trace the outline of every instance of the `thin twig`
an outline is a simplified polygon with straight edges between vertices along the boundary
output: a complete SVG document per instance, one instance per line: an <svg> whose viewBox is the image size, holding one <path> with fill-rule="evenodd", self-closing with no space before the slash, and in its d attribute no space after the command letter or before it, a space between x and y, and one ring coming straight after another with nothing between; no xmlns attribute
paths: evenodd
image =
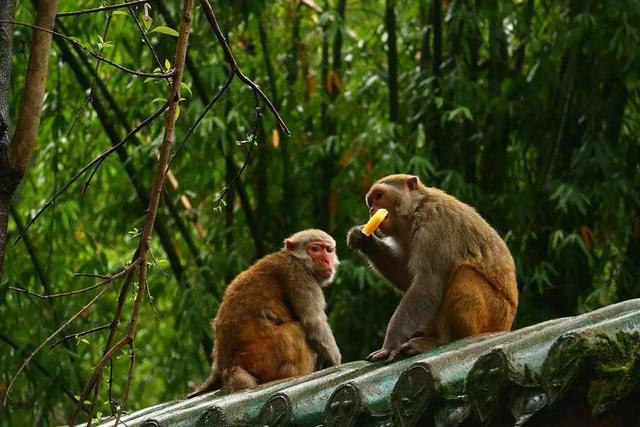
<svg viewBox="0 0 640 427"><path fill-rule="evenodd" d="M115 62L110 60L86 47L72 38L58 32L31 24L7 20L0 20L0 24L10 24L27 27L33 29L46 32L58 37L60 37L77 46L84 50L87 54L116 68L121 71L141 77L145 77L159 79L167 79L172 77L174 73L174 70L170 70L164 73L149 73L130 69Z"/></svg>
<svg viewBox="0 0 640 427"><path fill-rule="evenodd" d="M76 16L85 14L89 14L112 10L125 8L154 1L155 0L137 0L126 3L117 4L100 7L80 10L75 11L63 12L57 14L56 17L61 17Z"/></svg>
<svg viewBox="0 0 640 427"><path fill-rule="evenodd" d="M8 345L18 352L24 357L28 357L29 352L22 348L10 337L2 332L0 332L0 340L4 341ZM53 375L44 367L39 363L34 361L33 365L48 379L53 380ZM74 402L77 402L72 391L60 384L60 386L61 391L66 395ZM87 411L85 407L85 411Z"/></svg>
<svg viewBox="0 0 640 427"><path fill-rule="evenodd" d="M59 333L69 325L98 300L102 297L109 288L108 286L104 286L99 293L90 300L83 308L78 311L70 318L66 321L54 332L50 335L27 357L25 359L17 371L11 379L4 393L3 406L6 407L11 391L17 379L30 362L42 349L48 343ZM113 276L110 282L111 283L116 279L126 273L138 263L132 263L121 272Z"/></svg>
<svg viewBox="0 0 640 427"><path fill-rule="evenodd" d="M107 275L90 273L76 273L78 272L72 274L76 277L87 277L103 279L107 279L112 276Z"/></svg>
<svg viewBox="0 0 640 427"><path fill-rule="evenodd" d="M66 189L96 164L100 164L110 155L114 152L132 137L149 124L156 118L162 114L169 106L166 102L162 107L142 122L127 134L121 141L105 151L89 163L78 172L68 181L39 209L26 226L24 231L28 230L42 214L46 209L50 207ZM22 232L17 238L13 245L18 243L22 236Z"/></svg>
<svg viewBox="0 0 640 427"><path fill-rule="evenodd" d="M79 110L75 116L73 121L66 134L66 137L69 137L75 126L80 116L85 109L89 102L92 98L95 90L95 86L97 81L99 68L101 61L96 61L94 72L90 86L90 90L88 94L85 98ZM110 27L112 17L112 13L109 13L106 20L102 36L103 41L107 39L108 32ZM100 54L104 49L104 45L100 49ZM83 193L84 196L84 190Z"/></svg>
<svg viewBox="0 0 640 427"><path fill-rule="evenodd" d="M249 149L247 155L243 164L233 177L229 182L218 195L217 200L216 209L220 208L220 206L223 202L224 198L235 182L241 175L244 171L247 166L252 154L254 146L256 145L257 132L262 116L259 105L259 100L257 91L254 91L254 95L256 104L255 108L256 110L256 117L254 125L252 131L252 136Z"/></svg>
<svg viewBox="0 0 640 427"><path fill-rule="evenodd" d="M66 292L61 293L44 295L28 290L28 289L10 286L8 286L8 289L18 292L37 297L41 299L51 299L81 294L106 285L110 283L113 279L109 279L102 282L88 287L77 290Z"/></svg>
<svg viewBox="0 0 640 427"><path fill-rule="evenodd" d="M103 350L103 358L111 348L116 335L120 320L121 320L124 306L133 277L135 270L131 269L127 274L121 287L115 312L112 320L108 337ZM100 376L97 381L94 387L94 393L90 410L89 424L95 412L96 403L102 380L102 376ZM78 404L77 404L71 420L70 425L75 425L75 420L83 406ZM110 405L114 401L111 394L112 378L110 376L109 395ZM136 263L141 262L138 256L139 252L139 249L137 249L133 257ZM86 395L82 395L79 401L83 402L86 398ZM113 368L111 359L110 361L111 373Z"/></svg>
<svg viewBox="0 0 640 427"><path fill-rule="evenodd" d="M143 299L146 293L147 282L146 277L149 252L153 230L164 185L171 148L174 138L174 132L178 109L178 105L192 18L193 0L184 0L182 20L176 45L175 66L176 73L172 81L171 91L167 101L168 109L164 134L149 200L144 226L134 258L139 262L139 284L126 335L111 346L122 311L128 287L132 276L128 274L127 279L120 293L117 311L112 325L103 356L96 366L91 376L83 389L78 403L69 423L74 426L80 406L92 390L94 391L92 400L88 427L91 425L105 364L110 361L114 354L129 345L132 358L122 403L118 409L115 423L117 425L122 414L122 410L127 401L132 379L135 362L135 334Z"/></svg>
<svg viewBox="0 0 640 427"><path fill-rule="evenodd" d="M147 35L145 31L142 27L138 19L133 10L133 7L129 7L136 2L128 2L128 0L125 0L126 4L129 5L128 10L129 14L133 19L145 43L148 47L152 54L157 64L161 71L165 72L164 66L160 60Z"/></svg>
<svg viewBox="0 0 640 427"><path fill-rule="evenodd" d="M157 267L165 278L170 279L169 275L166 272L161 266L158 262L153 253L150 249L149 252L154 264L153 265Z"/></svg>
<svg viewBox="0 0 640 427"><path fill-rule="evenodd" d="M52 344L51 344L49 348L52 349L59 345L60 344L72 338L75 338L86 335L106 329L110 327L112 323L108 323L108 324L103 325L84 331L68 335L64 337Z"/></svg>
<svg viewBox="0 0 640 427"><path fill-rule="evenodd" d="M226 39L220 28L212 8L208 0L200 0L200 4L205 15L217 38L224 52L227 61L235 72L239 79L245 84L253 89L265 103L276 119L282 131L287 135L291 134L289 130L276 109L270 100L262 91L259 86L246 76L239 68Z"/></svg>
<svg viewBox="0 0 640 427"><path fill-rule="evenodd" d="M234 78L235 72L232 68L227 79L225 83L214 97L208 103L203 111L195 121L189 128L186 133L183 139L177 147L174 153L171 157L168 167L170 169L176 157L186 143L188 139L191 135L200 122L208 112L224 93L228 90Z"/></svg>

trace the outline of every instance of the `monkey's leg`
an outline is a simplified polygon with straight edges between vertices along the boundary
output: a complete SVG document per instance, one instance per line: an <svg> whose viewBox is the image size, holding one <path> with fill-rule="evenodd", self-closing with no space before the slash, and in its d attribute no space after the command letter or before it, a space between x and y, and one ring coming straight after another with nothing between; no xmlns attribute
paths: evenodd
<svg viewBox="0 0 640 427"><path fill-rule="evenodd" d="M288 322L278 325L272 325L262 329L251 341L237 350L225 382L228 388L233 391L243 388L249 388L259 384L305 374L313 372L316 360L316 354L311 348L307 340L304 328L300 322Z"/></svg>
<svg viewBox="0 0 640 427"><path fill-rule="evenodd" d="M413 338L417 333L425 331L428 326L433 324L437 316L439 307L441 307L444 296L444 287L436 274L431 273L420 275L415 277L411 286L402 298L388 325L383 345L381 349L370 354L366 359L370 361L385 359L390 363L401 351L402 346Z"/></svg>
<svg viewBox="0 0 640 427"><path fill-rule="evenodd" d="M317 357L315 352L308 343L305 330L301 322L289 322L279 326L277 334L278 334L277 344L278 348L273 352L280 355L281 359L277 365L279 365L278 370L276 374L278 378L285 378L307 374L314 371Z"/></svg>
<svg viewBox="0 0 640 427"><path fill-rule="evenodd" d="M450 281L444 299L443 304L436 321L438 337L443 344L461 338L480 335L487 332L508 331L516 311L501 294L479 273L474 268L463 266L456 271Z"/></svg>
<svg viewBox="0 0 640 427"><path fill-rule="evenodd" d="M248 389L256 387L258 383L255 377L241 367L235 366L228 370L226 384L230 392L233 392L245 389Z"/></svg>

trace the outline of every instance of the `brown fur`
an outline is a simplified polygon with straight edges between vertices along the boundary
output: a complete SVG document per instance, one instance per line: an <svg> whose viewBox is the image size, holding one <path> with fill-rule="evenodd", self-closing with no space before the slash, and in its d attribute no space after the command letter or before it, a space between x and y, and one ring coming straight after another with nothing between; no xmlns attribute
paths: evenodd
<svg viewBox="0 0 640 427"><path fill-rule="evenodd" d="M513 259L505 243L496 232L473 208L441 190L424 186L417 177L406 175L392 175L375 182L365 198L372 214L381 207L390 211L387 218L379 228L387 237L383 239L373 236L368 238L356 227L349 231L348 245L358 249L366 255L374 269L406 293L391 319L381 351L372 353L370 359L392 358L400 351L414 353L464 337L490 332L510 330L518 305L518 293Z"/></svg>
<svg viewBox="0 0 640 427"><path fill-rule="evenodd" d="M325 301L322 291L323 281L317 278L311 264L298 249L309 241L322 241L335 243L329 235L319 230L309 230L297 233L285 241L285 248L262 258L249 268L237 276L227 288L217 314L212 323L216 343L212 352L213 366L209 379L188 397L193 397L223 385L231 391L254 387L258 384L313 372L319 356L328 365L340 364L340 354L324 313ZM336 256L335 267L339 263Z"/></svg>

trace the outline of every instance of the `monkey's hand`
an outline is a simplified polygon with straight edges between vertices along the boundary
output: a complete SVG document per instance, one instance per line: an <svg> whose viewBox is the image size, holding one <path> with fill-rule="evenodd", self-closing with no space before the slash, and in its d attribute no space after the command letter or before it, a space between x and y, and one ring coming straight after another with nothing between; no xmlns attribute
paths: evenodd
<svg viewBox="0 0 640 427"><path fill-rule="evenodd" d="M325 367L329 367L339 365L341 362L341 355L340 351L335 343L331 335L331 339L324 342L316 342L314 343L321 358L323 363L321 364Z"/></svg>
<svg viewBox="0 0 640 427"><path fill-rule="evenodd" d="M341 355L339 350L337 346L329 346L327 353L324 358L326 359L324 363L328 366L335 366L340 364L341 362Z"/></svg>
<svg viewBox="0 0 640 427"><path fill-rule="evenodd" d="M341 354L334 337L328 324L325 317L323 320L302 321L307 332L307 336L311 344L311 345L324 361L326 366L333 366L341 364Z"/></svg>
<svg viewBox="0 0 640 427"><path fill-rule="evenodd" d="M373 234L370 236L366 236L362 231L362 226L353 226L349 231L347 235L347 244L350 248L359 250L363 252L367 251L373 245L375 241L375 237Z"/></svg>

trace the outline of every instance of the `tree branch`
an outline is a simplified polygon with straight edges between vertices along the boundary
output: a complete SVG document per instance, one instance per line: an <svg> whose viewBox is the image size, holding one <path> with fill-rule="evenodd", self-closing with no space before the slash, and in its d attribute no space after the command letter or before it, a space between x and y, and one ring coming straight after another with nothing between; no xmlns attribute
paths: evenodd
<svg viewBox="0 0 640 427"><path fill-rule="evenodd" d="M50 207L58 198L62 194L77 180L93 167L97 165L99 167L103 161L122 146L133 136L143 129L164 112L168 108L168 104L166 102L163 106L142 122L128 133L121 141L102 153L86 165L59 189L38 211L30 220L26 226L25 231L29 229L48 207ZM17 243L21 236L19 236L15 243Z"/></svg>
<svg viewBox="0 0 640 427"><path fill-rule="evenodd" d="M69 325L84 312L103 296L104 294L109 288L108 286L104 286L101 291L88 302L83 308L78 311L70 318L66 321L54 332L50 335L31 353L25 359L17 371L11 379L4 393L3 406L6 407L12 389L18 377L31 361L42 349L47 344L59 333ZM120 273L112 277L111 283L116 279L129 271L135 267L136 263L132 263L124 270Z"/></svg>
<svg viewBox="0 0 640 427"><path fill-rule="evenodd" d="M75 338L86 335L106 329L110 327L112 323L108 323L97 327L92 328L88 330L68 335L64 337L52 344L51 344L49 348L52 349L64 342L70 339Z"/></svg>
<svg viewBox="0 0 640 427"><path fill-rule="evenodd" d="M208 0L200 0L200 4L205 15L224 52L225 57L239 79L246 85L252 88L265 103L276 119L282 131L288 135L291 134L274 105L258 86L239 69L234 56L220 28L212 8Z"/></svg>
<svg viewBox="0 0 640 427"><path fill-rule="evenodd" d="M97 13L105 11L109 11L118 9L127 8L131 6L148 3L155 1L156 0L135 0L127 3L116 4L93 8L74 11L64 12L58 13L55 17L62 17L77 16L87 14Z"/></svg>
<svg viewBox="0 0 640 427"><path fill-rule="evenodd" d="M132 359L124 394L123 402L126 403L133 374L135 355L135 334L142 302L146 294L147 284L147 267L152 234L168 168L169 157L173 140L182 80L192 18L193 0L185 0L176 49L175 66L175 73L168 102L168 110L166 124L148 207L144 226L140 238L139 246L133 258L139 261L139 283L127 333L122 339L111 345L122 310L126 289L131 279L129 275L120 295L116 316L105 348L105 352L85 386L78 404L70 422L73 426L81 404L93 389L94 391L90 413L89 427L96 405L97 395L105 365L115 353L128 345L130 347ZM122 406L120 404L116 418L116 426L122 413Z"/></svg>
<svg viewBox="0 0 640 427"><path fill-rule="evenodd" d="M0 21L0 23L10 23L14 25L24 26L38 31L33 34L44 33L50 34L49 39L51 39L51 34L62 38L82 48L85 52L93 57L110 65L121 71L141 77L160 79L168 79L172 77L174 73L174 69L163 73L151 73L140 71L130 69L115 62L110 60L86 47L74 39L58 32L53 31L43 27L36 25L14 21L10 22L6 21Z"/></svg>

